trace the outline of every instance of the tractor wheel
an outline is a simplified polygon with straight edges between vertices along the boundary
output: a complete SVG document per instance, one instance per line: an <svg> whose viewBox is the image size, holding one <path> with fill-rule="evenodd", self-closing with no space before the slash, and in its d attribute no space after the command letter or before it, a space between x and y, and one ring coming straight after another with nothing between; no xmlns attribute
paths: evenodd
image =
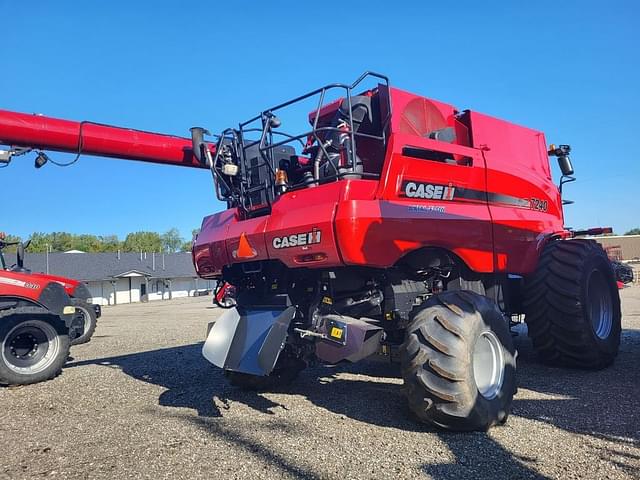
<svg viewBox="0 0 640 480"><path fill-rule="evenodd" d="M515 369L515 350L507 321L494 303L486 297L470 291L447 291L431 298L416 311L406 333L406 339L401 348L402 375L410 409L420 420L449 430L464 431L486 430L493 425L505 422L510 411L513 396L516 390Z"/></svg>
<svg viewBox="0 0 640 480"><path fill-rule="evenodd" d="M96 329L97 323L97 317L94 309L90 306L88 306L84 300L73 298L72 303L76 309L76 317L73 322L78 322L82 325L78 325L78 331L82 332L78 337L71 339L71 345L77 345L89 342Z"/></svg>
<svg viewBox="0 0 640 480"><path fill-rule="evenodd" d="M267 391L276 389L288 385L294 381L302 370L306 367L306 363L302 360L286 354L282 352L273 371L267 376L260 376L226 370L225 375L229 380L230 384L241 389L260 391Z"/></svg>
<svg viewBox="0 0 640 480"><path fill-rule="evenodd" d="M614 361L618 351L621 333L621 312L619 295L615 278L609 259L600 245L592 240L577 239L553 242L543 250L536 273L527 282L525 297L525 319L534 348L542 361L555 366L595 369L606 367Z"/></svg>
<svg viewBox="0 0 640 480"><path fill-rule="evenodd" d="M221 301L220 304L221 307L227 309L231 308L235 306L236 306L236 300L230 296L225 295Z"/></svg>
<svg viewBox="0 0 640 480"><path fill-rule="evenodd" d="M13 385L25 385L45 381L56 377L61 371L69 354L69 345L68 330L62 321L52 315L21 313L16 309L15 314L4 316L0 321L0 384Z"/></svg>

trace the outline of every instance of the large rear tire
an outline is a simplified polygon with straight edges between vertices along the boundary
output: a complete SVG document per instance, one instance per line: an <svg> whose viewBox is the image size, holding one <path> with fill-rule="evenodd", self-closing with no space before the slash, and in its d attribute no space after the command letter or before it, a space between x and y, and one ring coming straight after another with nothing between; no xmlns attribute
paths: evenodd
<svg viewBox="0 0 640 480"><path fill-rule="evenodd" d="M447 429L461 431L487 430L491 426L506 421L516 389L515 370L515 350L507 321L494 303L486 297L470 291L447 291L431 298L413 315L413 319L407 329L406 339L401 348L402 373L410 410L422 421Z"/></svg>
<svg viewBox="0 0 640 480"><path fill-rule="evenodd" d="M606 367L613 362L618 352L621 333L621 312L619 295L614 273L607 255L599 244L592 240L577 239L550 243L543 251L535 274L528 280L524 300L525 318L534 347L541 361L556 366L595 369Z"/></svg>
<svg viewBox="0 0 640 480"><path fill-rule="evenodd" d="M69 344L68 329L59 318L51 315L29 313L15 309L11 314L1 316L0 321L0 384L11 385L23 385L37 383L51 379L59 375L69 355Z"/></svg>

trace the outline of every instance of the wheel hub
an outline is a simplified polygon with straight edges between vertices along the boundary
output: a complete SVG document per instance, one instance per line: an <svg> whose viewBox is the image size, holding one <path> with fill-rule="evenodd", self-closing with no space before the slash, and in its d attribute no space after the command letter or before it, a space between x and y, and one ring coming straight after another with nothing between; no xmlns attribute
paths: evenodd
<svg viewBox="0 0 640 480"><path fill-rule="evenodd" d="M13 339L10 344L10 351L13 356L19 359L29 358L34 356L38 351L38 345L39 347L38 339L31 333L18 333Z"/></svg>
<svg viewBox="0 0 640 480"><path fill-rule="evenodd" d="M587 302L589 302L588 312L593 330L596 336L603 340L607 339L611 333L613 322L613 306L609 287L604 276L599 270L595 269L591 273L589 277L587 291Z"/></svg>
<svg viewBox="0 0 640 480"><path fill-rule="evenodd" d="M475 382L479 393L484 397L489 400L496 397L500 390L504 379L504 356L502 346L496 335L490 331L486 331L481 334L476 341L473 352L473 370Z"/></svg>
<svg viewBox="0 0 640 480"><path fill-rule="evenodd" d="M15 326L8 334L0 349L0 353L6 366L17 373L36 373L48 367L54 360L60 348L56 330L53 326L43 320L28 320Z"/></svg>

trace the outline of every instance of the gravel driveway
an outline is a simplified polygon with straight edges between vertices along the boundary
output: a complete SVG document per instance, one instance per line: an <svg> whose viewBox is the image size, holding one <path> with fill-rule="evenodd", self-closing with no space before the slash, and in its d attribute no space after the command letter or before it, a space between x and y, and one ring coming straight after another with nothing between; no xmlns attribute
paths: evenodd
<svg viewBox="0 0 640 480"><path fill-rule="evenodd" d="M221 313L206 297L105 308L92 342L72 348L72 358L61 376L52 381L28 387L0 389L0 478L250 478L435 478L595 478L640 478L640 286L622 291L624 313L622 350L614 367L597 373L547 368L536 363L525 334L517 337L519 388L508 424L485 433L447 434L415 423L408 415L401 393L397 369L390 365L372 362L345 367L308 369L287 391L265 394L245 392L228 386L220 372L199 355L207 323Z"/></svg>

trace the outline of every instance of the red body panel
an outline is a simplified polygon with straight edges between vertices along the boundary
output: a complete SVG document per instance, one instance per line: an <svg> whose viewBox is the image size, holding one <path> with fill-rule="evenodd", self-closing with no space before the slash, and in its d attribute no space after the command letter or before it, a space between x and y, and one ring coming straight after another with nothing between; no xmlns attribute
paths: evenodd
<svg viewBox="0 0 640 480"><path fill-rule="evenodd" d="M80 281L64 277L63 277L41 273L36 273L32 272L29 274L31 279L35 277L42 280L46 283L55 282L61 285L65 290L68 295L72 297L77 286L81 283Z"/></svg>
<svg viewBox="0 0 640 480"><path fill-rule="evenodd" d="M16 297L31 300L37 302L43 289L50 283L48 280L26 273L15 272L0 270L0 296Z"/></svg>
<svg viewBox="0 0 640 480"><path fill-rule="evenodd" d="M486 161L487 173L487 191L499 194L489 203L493 225L497 270L520 273L532 272L537 262L539 251L547 236L563 230L563 215L559 192L552 180L544 134L540 132L485 115L474 112L469 112L472 128L473 144L481 150ZM501 202L501 197L519 198L524 200L521 205L514 206L509 200Z"/></svg>
<svg viewBox="0 0 640 480"><path fill-rule="evenodd" d="M365 180L346 180L321 186L287 193L281 196L274 202L271 215L240 221L234 210L228 210L205 218L202 225L201 232L195 242L193 252L195 265L199 274L206 278L219 276L224 265L249 261L273 259L277 258L290 267L335 267L343 264L337 245L334 229L334 216L339 202L352 197L361 198L373 198L378 182ZM275 248L273 239L312 232L314 228L321 232L319 242L293 247ZM251 246L255 251L255 256L251 258L236 258L240 236L243 232ZM322 260L302 264L298 256L322 252L326 257Z"/></svg>
<svg viewBox="0 0 640 480"><path fill-rule="evenodd" d="M379 181L341 181L283 194L275 201L270 215L240 222L235 215L225 212L206 219L195 245L196 261L208 265L210 276L219 276L224 265L247 261L232 257L240 236L244 232L257 254L252 260L278 259L291 268L300 266L296 259L305 253L318 252L326 254L326 259L305 266L315 268L355 265L385 268L393 265L406 254L423 247L441 247L454 253L474 271L526 274L534 270L541 249L549 236L563 231L561 203L557 187L552 182L543 133L473 112L460 116L453 106L416 96L398 89L391 89L393 112L386 154ZM321 244L278 249L273 247L273 239L314 229L322 230ZM455 198L409 198L404 190L408 182L445 188L455 188ZM436 161L403 154L404 147L450 154L451 162ZM424 137L430 131L452 127L457 135L453 144ZM226 238L227 254L201 254L219 247ZM322 110L329 112L335 105L330 104ZM223 216L229 224L221 226Z"/></svg>

